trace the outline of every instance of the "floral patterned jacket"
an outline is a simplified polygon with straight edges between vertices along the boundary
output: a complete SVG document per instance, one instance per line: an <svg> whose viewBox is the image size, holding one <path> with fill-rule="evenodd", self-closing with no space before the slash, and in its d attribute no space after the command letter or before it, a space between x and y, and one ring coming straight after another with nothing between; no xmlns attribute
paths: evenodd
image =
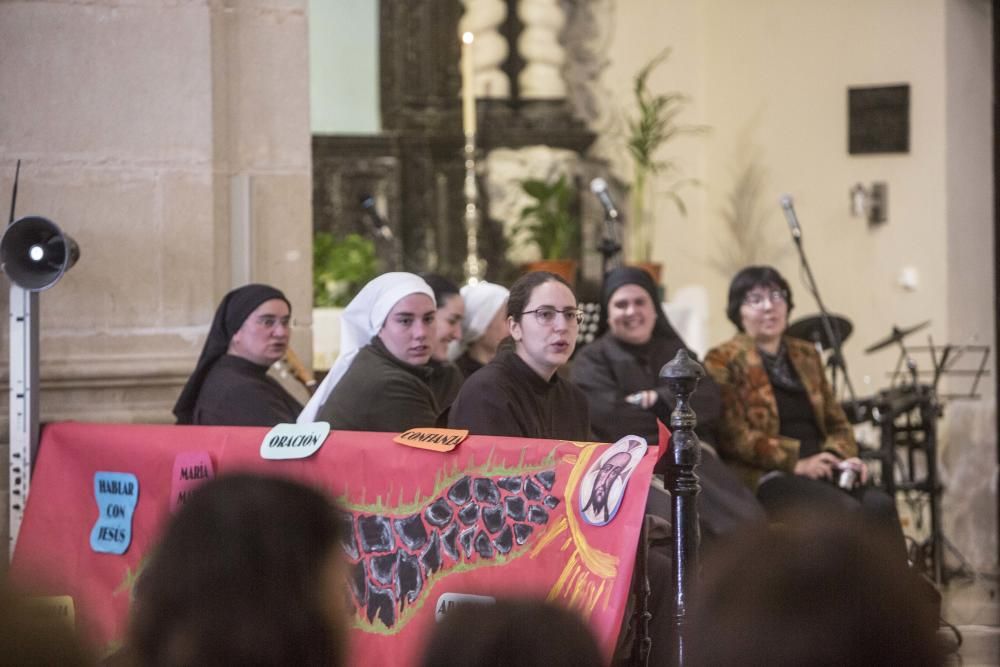
<svg viewBox="0 0 1000 667"><path fill-rule="evenodd" d="M751 489L755 489L760 478L766 471L779 470L793 474L799 451L800 441L779 435L780 421L776 399L761 357L752 338L742 332L729 341L709 351L705 360L705 368L721 387L722 411L718 448L723 458L734 467ZM852 429L825 376L822 361L812 344L786 336L784 340L790 361L805 387L814 411L817 425L825 439L821 448L846 458L858 455Z"/></svg>

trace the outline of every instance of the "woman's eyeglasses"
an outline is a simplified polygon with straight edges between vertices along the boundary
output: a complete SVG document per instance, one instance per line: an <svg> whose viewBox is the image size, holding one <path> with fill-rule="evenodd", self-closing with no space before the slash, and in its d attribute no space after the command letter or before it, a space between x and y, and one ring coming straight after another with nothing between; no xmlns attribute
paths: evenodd
<svg viewBox="0 0 1000 667"><path fill-rule="evenodd" d="M766 301L772 305L787 304L787 293L783 290L774 290L748 293L744 298L743 303L753 309L763 309Z"/></svg>
<svg viewBox="0 0 1000 667"><path fill-rule="evenodd" d="M584 315L583 311L578 308L568 308L563 310L559 310L548 306L544 306L536 309L522 312L521 315L534 314L537 323L543 326L547 326L551 325L555 322L557 315L562 315L568 325L574 326L578 325L583 321Z"/></svg>
<svg viewBox="0 0 1000 667"><path fill-rule="evenodd" d="M272 330L280 323L284 328L289 329L294 328L296 324L294 320L287 316L285 317L279 317L272 315L263 315L256 318L257 325L262 328L268 330Z"/></svg>

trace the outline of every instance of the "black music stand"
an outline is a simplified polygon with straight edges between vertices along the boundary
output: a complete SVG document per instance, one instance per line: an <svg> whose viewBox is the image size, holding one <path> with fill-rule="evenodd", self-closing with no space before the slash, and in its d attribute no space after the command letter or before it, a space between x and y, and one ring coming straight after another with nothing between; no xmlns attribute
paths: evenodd
<svg viewBox="0 0 1000 667"><path fill-rule="evenodd" d="M903 385L907 377L912 381L914 374L918 380L929 381L939 399L946 400L972 400L980 398L978 388L980 380L990 374L987 365L990 349L989 345L956 345L948 344L936 345L928 336L928 345L908 347L903 349L890 378L890 386ZM967 388L961 391L952 390L947 392L938 391L940 380L945 377L950 380L950 385L954 385L956 380L962 379L968 382ZM931 370L920 370L920 361L926 358L930 361ZM902 369L905 364L907 368L905 374Z"/></svg>
<svg viewBox="0 0 1000 667"><path fill-rule="evenodd" d="M938 583L944 583L948 575L943 564L943 546L948 543L941 525L940 499L943 489L938 477L937 458L937 420L943 413L943 400L976 399L979 380L989 372L985 369L990 347L979 345L974 346L934 345L930 338L928 346L907 346L899 339L900 354L890 379L890 388L880 393L871 406L871 420L881 427L880 451L874 456L882 461L882 485L894 499L897 491L903 491L909 500L918 507L917 518L918 526L922 525L924 505L929 508L929 537L918 545L917 564ZM948 376L971 379L968 391L939 394L937 389L941 379ZM917 358L928 355L933 370L921 370ZM972 360L972 367L959 368L959 362ZM930 384L920 382L922 377L931 380Z"/></svg>

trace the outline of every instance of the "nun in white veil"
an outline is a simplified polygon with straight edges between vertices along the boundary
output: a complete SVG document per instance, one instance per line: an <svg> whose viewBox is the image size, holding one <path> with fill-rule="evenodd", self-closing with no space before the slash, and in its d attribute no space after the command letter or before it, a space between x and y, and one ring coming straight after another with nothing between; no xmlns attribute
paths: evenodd
<svg viewBox="0 0 1000 667"><path fill-rule="evenodd" d="M464 286L460 291L465 304L465 316L462 322L462 338L452 354L455 363L466 377L491 361L496 354L500 342L509 335L506 319L509 290L500 285L484 281L471 285Z"/></svg>
<svg viewBox="0 0 1000 667"><path fill-rule="evenodd" d="M328 421L334 429L345 430L400 432L417 426L434 426L441 411L429 383L433 374L427 364L432 354L436 308L433 291L427 283L417 275L403 272L392 272L383 274L369 282L347 306L341 318L341 350L336 362L298 418L297 422Z"/></svg>

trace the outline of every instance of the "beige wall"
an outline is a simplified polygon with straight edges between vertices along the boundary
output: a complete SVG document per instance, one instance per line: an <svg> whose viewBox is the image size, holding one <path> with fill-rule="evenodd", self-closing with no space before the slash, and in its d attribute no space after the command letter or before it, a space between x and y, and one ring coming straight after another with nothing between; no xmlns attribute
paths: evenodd
<svg viewBox="0 0 1000 667"><path fill-rule="evenodd" d="M660 197L656 259L664 263L668 291L689 283L706 285L710 300L710 340L715 345L734 332L724 315L726 290L732 271L721 271L710 265L729 238L721 215L733 186L734 173L751 155L767 175L761 196L767 234L779 252L773 262L790 280L797 303L792 319L817 312L815 301L806 291L778 198L785 192L794 196L808 257L827 308L851 318L855 330L844 349L858 395L869 395L884 387L897 355L895 348L866 356L862 350L893 330L931 319L933 325L910 340L925 345L929 332L936 343L990 344L994 341L991 135L991 55L989 3L984 0L850 0L822 3L781 0L746 3L717 0L621 2L604 82L618 100L628 99L634 71L666 44L674 47L670 62L650 80L654 90L680 90L695 97L688 121L710 125L710 135L678 142L672 150L704 185L687 196L692 213L683 219ZM942 436L944 471L952 490L945 496L946 509L963 551L983 567L996 559L994 382L987 378L979 402L948 404ZM908 82L911 92L911 144L909 154L852 156L847 153L847 87ZM889 187L889 221L875 229L848 213L848 190L856 183L868 184L883 180ZM904 268L914 268L920 281L915 291L904 290L897 281ZM958 498L974 488L979 500Z"/></svg>
<svg viewBox="0 0 1000 667"><path fill-rule="evenodd" d="M789 249L777 265L789 279L797 300L793 318L817 312L815 300L807 293L778 199L783 192L793 195L803 231L803 244L827 307L852 319L856 329L844 351L859 393L870 393L879 387L895 359L893 351L863 356L862 348L888 334L894 323L904 327L930 318L936 339L943 340L947 330L945 241L945 104L943 3L884 0L880 2L811 3L778 0L738 11L730 3L712 2L705 12L706 31L711 37L706 56L706 122L716 129L708 146L706 224L717 232L714 238L725 239L718 214L732 181L730 169L745 142L756 147L768 177L762 200L771 212L770 229L778 243ZM854 156L847 154L847 87L902 82L911 84L911 148L909 154ZM871 229L863 219L849 215L848 190L857 182L867 185L876 180L887 182L889 191L889 221ZM921 283L915 292L903 292L895 280L905 266L915 267ZM728 276L719 276L720 311ZM714 328L721 339L732 330L727 323ZM891 45L885 42L888 24L892 26Z"/></svg>
<svg viewBox="0 0 1000 667"><path fill-rule="evenodd" d="M6 214L16 158L23 159L17 215L37 214L51 218L80 243L81 259L56 287L42 294L42 420L170 421L173 402L193 366L216 305L227 289L250 280L272 283L287 291L298 319L309 325L311 298L311 171L306 0L248 0L217 2L140 2L0 2L0 119L0 201ZM307 328L293 342L303 353L312 349ZM6 326L2 364L6 368Z"/></svg>
<svg viewBox="0 0 1000 667"><path fill-rule="evenodd" d="M993 233L989 223L993 216L992 122L992 86L984 83L984 74L992 71L991 17L988 3L980 0L954 0L946 3L945 25L946 101L946 213L948 282L947 287L948 326L947 341L994 346L995 296L991 281L996 270ZM952 402L947 407L941 459L943 480L947 489L943 504L949 539L959 545L964 555L976 566L996 562L997 450L995 379L992 375L979 383L980 401ZM967 391L970 383L962 377L951 383L953 391ZM989 368L996 368L991 356Z"/></svg>
<svg viewBox="0 0 1000 667"><path fill-rule="evenodd" d="M666 47L672 49L669 58L652 72L648 80L649 89L655 93L678 91L691 96L691 103L678 120L685 124L697 125L706 123L705 99L704 44L706 37L697 2L693 0L674 0L667 2L652 0L618 0L616 12L609 19L614 23L608 48L608 65L601 77L601 85L608 92L603 96L608 109L606 126L595 128L602 134L597 146L603 157L610 159L614 170L627 183L631 178L631 164L624 146L626 133L625 118L634 117L634 98L633 85L635 74ZM654 259L663 264L664 280L668 291L687 284L704 282L702 250L709 242L709 233L704 221L705 188L691 187L681 191L689 213L683 217L660 191L655 196L656 221ZM686 176L704 180L707 142L712 140L714 132L706 136L684 136L671 143L664 155L676 161Z"/></svg>

